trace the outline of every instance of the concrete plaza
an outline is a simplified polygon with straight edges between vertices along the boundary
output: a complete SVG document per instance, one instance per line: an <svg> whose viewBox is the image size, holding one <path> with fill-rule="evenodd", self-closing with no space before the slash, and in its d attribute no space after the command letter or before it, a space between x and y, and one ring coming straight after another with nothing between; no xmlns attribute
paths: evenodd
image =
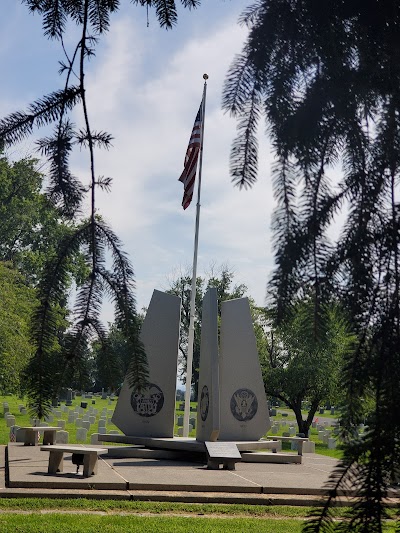
<svg viewBox="0 0 400 533"><path fill-rule="evenodd" d="M338 462L330 457L314 454L304 454L302 464L237 463L236 470L208 470L204 464L188 460L176 461L162 459L130 458L114 457L106 451L104 455L99 456L98 474L84 479L81 472L76 475L76 466L72 464L71 455L66 455L63 473L47 474L49 454L36 446L25 446L20 443L11 443L6 447L1 447L1 470L0 497L22 497L32 496L70 498L77 497L164 501L209 502L231 503L312 505L320 503L327 493L328 477Z"/></svg>

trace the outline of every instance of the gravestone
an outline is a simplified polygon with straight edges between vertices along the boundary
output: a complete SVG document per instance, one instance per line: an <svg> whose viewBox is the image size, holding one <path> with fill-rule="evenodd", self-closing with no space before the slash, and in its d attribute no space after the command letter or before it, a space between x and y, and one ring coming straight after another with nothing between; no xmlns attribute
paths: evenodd
<svg viewBox="0 0 400 533"><path fill-rule="evenodd" d="M303 443L302 452L305 453L315 453L315 442L311 441L304 441Z"/></svg>
<svg viewBox="0 0 400 533"><path fill-rule="evenodd" d="M66 404L67 406L71 406L72 404L73 396L72 389L68 388L66 392Z"/></svg>
<svg viewBox="0 0 400 533"><path fill-rule="evenodd" d="M66 421L61 419L57 421L57 426L61 428L63 431L65 428L66 422L64 422Z"/></svg>
<svg viewBox="0 0 400 533"><path fill-rule="evenodd" d="M177 360L179 341L180 313L181 301L179 297L154 290L141 330L140 338L144 346L147 357L149 377L149 387L145 390L132 389L125 379L111 420L125 435L172 438L174 430L176 388Z"/></svg>
<svg viewBox="0 0 400 533"><path fill-rule="evenodd" d="M216 441L218 437L220 428L220 401L219 378L218 339L218 319L217 288L209 288L203 298L201 340L200 352L198 396L198 402L196 439L199 441Z"/></svg>
<svg viewBox="0 0 400 533"><path fill-rule="evenodd" d="M337 443L335 438L328 438L327 441L328 449L335 449Z"/></svg>
<svg viewBox="0 0 400 533"><path fill-rule="evenodd" d="M68 431L61 430L56 432L56 440L57 444L68 444L69 439L69 435Z"/></svg>
<svg viewBox="0 0 400 533"><path fill-rule="evenodd" d="M81 442L86 441L87 435L87 429L82 427L79 427L76 432L76 440L77 442Z"/></svg>
<svg viewBox="0 0 400 533"><path fill-rule="evenodd" d="M99 441L99 438L98 438L100 434L99 433L95 433L91 435L90 443L93 445L98 445L103 444L102 441Z"/></svg>
<svg viewBox="0 0 400 533"><path fill-rule="evenodd" d="M219 382L220 408L220 425L219 440L259 440L269 429L271 425L257 349L249 303L247 297L221 302L221 313Z"/></svg>
<svg viewBox="0 0 400 533"><path fill-rule="evenodd" d="M6 419L7 428L8 427L10 427L15 425L15 417L13 416L8 416Z"/></svg>

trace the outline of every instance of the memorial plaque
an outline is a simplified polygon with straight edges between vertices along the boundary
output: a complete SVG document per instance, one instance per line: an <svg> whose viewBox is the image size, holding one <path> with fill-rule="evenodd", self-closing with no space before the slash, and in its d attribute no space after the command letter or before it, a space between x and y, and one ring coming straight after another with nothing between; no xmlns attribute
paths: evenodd
<svg viewBox="0 0 400 533"><path fill-rule="evenodd" d="M235 443L229 442L215 441L217 442L205 442L206 449L210 459L218 460L231 459L241 459L241 455Z"/></svg>

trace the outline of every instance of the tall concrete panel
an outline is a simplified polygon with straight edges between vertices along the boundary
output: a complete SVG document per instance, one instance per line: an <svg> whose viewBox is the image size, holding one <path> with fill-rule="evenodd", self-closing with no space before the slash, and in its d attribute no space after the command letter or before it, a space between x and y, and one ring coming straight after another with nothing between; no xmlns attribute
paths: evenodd
<svg viewBox="0 0 400 533"><path fill-rule="evenodd" d="M201 345L200 352L200 365L198 395L198 405L196 431L196 439L200 441L214 441L218 438L220 422L219 411L219 373L218 350L218 319L217 288L209 288L206 293L203 300L202 315Z"/></svg>
<svg viewBox="0 0 400 533"><path fill-rule="evenodd" d="M140 337L144 345L147 356L149 372L149 388L143 391L133 390L125 379L113 416L112 421L125 435L143 437L162 437L169 438L173 437L174 428L177 364L179 337L181 298L155 290L154 290L141 330Z"/></svg>
<svg viewBox="0 0 400 533"><path fill-rule="evenodd" d="M249 303L247 297L223 302L221 303L221 313L219 382L220 404L220 430L218 440L258 440L267 432L271 425L257 349Z"/></svg>

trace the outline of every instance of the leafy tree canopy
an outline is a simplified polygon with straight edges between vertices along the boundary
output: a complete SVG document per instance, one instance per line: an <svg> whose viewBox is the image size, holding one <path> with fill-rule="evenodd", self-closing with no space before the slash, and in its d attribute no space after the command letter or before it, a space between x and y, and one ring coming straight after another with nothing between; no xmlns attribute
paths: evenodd
<svg viewBox="0 0 400 533"><path fill-rule="evenodd" d="M263 362L264 385L268 395L279 399L294 411L300 432L307 436L316 411L323 401L334 403L340 396L341 374L345 363L351 356L357 337L352 334L341 307L336 303L326 304L322 306L319 318L318 336L315 335L313 318L314 308L312 297L295 303L286 319L275 329L269 329L269 340L266 357ZM306 400L309 405L308 414L303 420L302 409Z"/></svg>
<svg viewBox="0 0 400 533"><path fill-rule="evenodd" d="M195 314L195 329L193 353L193 362L192 383L196 399L199 374L201 329L202 301L206 292L209 287L215 287L217 291L219 314L220 310L221 302L226 300L243 297L247 291L247 287L243 284L233 285L234 274L226 265L222 265L219 270L213 268L208 277L198 277L196 281ZM181 380L185 383L189 325L190 317L191 282L192 282L191 274L184 274L171 281L170 288L167 292L180 296L182 300L179 353L180 371Z"/></svg>
<svg viewBox="0 0 400 533"><path fill-rule="evenodd" d="M34 289L27 286L22 276L12 267L11 263L0 261L0 385L2 393L9 392L16 393L20 391L20 379L21 373L34 351L34 346L31 341L30 332L30 323L35 307L38 303Z"/></svg>

